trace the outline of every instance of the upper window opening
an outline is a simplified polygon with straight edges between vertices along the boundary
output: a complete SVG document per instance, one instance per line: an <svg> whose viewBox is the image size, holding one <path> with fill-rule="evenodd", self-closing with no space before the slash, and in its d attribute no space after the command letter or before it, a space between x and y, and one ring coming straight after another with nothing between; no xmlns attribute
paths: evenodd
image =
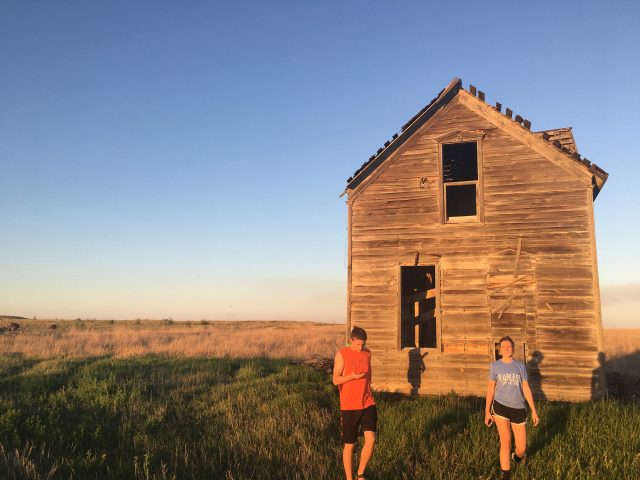
<svg viewBox="0 0 640 480"><path fill-rule="evenodd" d="M467 143L443 144L443 179L445 183L454 182L478 180L477 146L475 142L465 142Z"/></svg>
<svg viewBox="0 0 640 480"><path fill-rule="evenodd" d="M478 155L476 142L462 142L464 143L442 144L442 167L445 213L447 222L474 220L478 218L477 200L478 196Z"/></svg>
<svg viewBox="0 0 640 480"><path fill-rule="evenodd" d="M446 189L447 218L456 217L460 217L475 216L477 212L476 207L476 187L475 183L470 185L448 185Z"/></svg>

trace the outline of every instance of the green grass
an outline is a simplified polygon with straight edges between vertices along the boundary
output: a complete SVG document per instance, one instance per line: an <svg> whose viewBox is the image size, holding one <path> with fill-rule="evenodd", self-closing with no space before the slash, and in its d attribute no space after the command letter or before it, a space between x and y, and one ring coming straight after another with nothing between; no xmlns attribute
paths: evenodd
<svg viewBox="0 0 640 480"><path fill-rule="evenodd" d="M37 360L0 356L0 478L159 479L342 479L337 392L327 376L311 369L274 360L144 358L128 359L96 358L77 360ZM422 398L376 393L380 419L377 449L370 467L369 479L488 479L497 477L498 440L496 430L482 425L483 400L456 396ZM640 478L640 407L611 401L584 404L542 403L539 408L543 425L529 429L530 462L523 468L515 470L514 479L605 479Z"/></svg>

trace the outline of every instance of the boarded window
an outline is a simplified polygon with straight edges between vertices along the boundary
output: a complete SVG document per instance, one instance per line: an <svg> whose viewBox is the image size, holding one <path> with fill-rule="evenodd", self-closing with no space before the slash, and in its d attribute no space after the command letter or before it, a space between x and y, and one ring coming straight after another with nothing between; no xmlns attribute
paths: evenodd
<svg viewBox="0 0 640 480"><path fill-rule="evenodd" d="M458 219L470 219L477 218L478 174L477 142L465 142L464 143L446 144L442 145L442 165L446 221L450 221Z"/></svg>
<svg viewBox="0 0 640 480"><path fill-rule="evenodd" d="M437 348L436 281L435 274L436 270L435 265L429 266L401 266L401 284L400 343L401 348Z"/></svg>

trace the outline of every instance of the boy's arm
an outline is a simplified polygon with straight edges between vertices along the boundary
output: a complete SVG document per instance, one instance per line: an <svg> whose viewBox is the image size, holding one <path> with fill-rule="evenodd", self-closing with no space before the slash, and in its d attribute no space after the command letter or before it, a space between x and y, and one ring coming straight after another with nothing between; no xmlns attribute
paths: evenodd
<svg viewBox="0 0 640 480"><path fill-rule="evenodd" d="M334 360L333 377L333 385L340 385L352 380L361 378L365 375L364 373L358 374L353 373L349 375L344 376L344 360L340 352L337 352Z"/></svg>

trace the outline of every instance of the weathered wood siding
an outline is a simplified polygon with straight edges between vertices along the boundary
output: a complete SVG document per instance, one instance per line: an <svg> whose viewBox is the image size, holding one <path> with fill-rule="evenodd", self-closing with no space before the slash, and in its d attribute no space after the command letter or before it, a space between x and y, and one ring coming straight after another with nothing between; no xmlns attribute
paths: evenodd
<svg viewBox="0 0 640 480"><path fill-rule="evenodd" d="M367 329L372 357L373 384L378 388L426 393L484 394L493 344L502 334L511 334L520 345L524 341L535 393L551 399L584 400L599 395L598 360L599 299L595 291L592 204L587 180L551 162L464 105L457 97L430 120L366 181L350 193L350 263L348 323ZM442 224L439 161L437 138L456 130L483 132L481 159L483 221L475 223ZM427 352L422 359L409 349L398 350L399 308L399 265L414 265L416 251L420 253L419 265L438 265L441 349ZM510 306L501 317L492 311L512 297ZM519 238L521 242L516 285L506 286L513 281ZM419 180L427 176L426 187Z"/></svg>

